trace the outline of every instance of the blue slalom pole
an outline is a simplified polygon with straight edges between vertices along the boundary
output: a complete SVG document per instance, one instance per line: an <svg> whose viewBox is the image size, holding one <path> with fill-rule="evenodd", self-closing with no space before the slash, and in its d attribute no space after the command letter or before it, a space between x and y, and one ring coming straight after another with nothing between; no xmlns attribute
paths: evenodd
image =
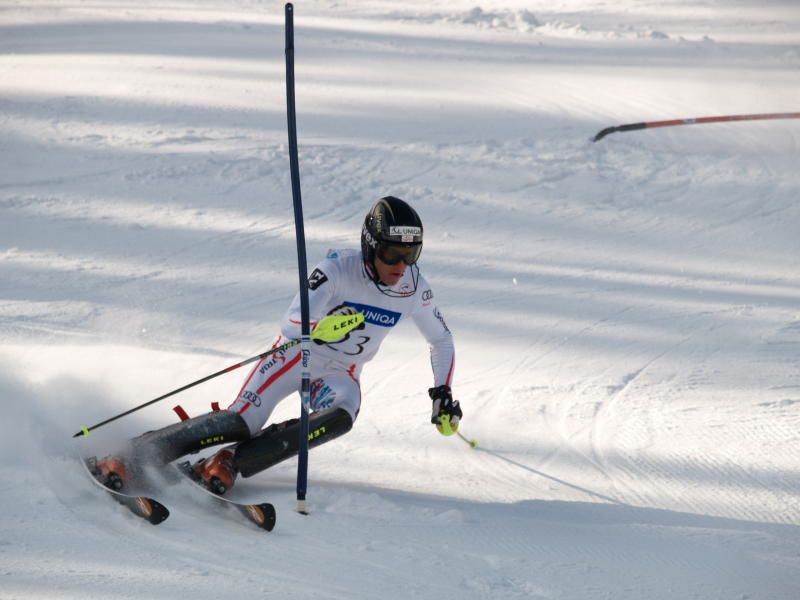
<svg viewBox="0 0 800 600"><path fill-rule="evenodd" d="M307 515L306 502L308 463L308 447L310 396L310 336L307 264L303 220L297 142L294 77L294 44L293 5L289 2L285 6L285 41L287 109L289 152L297 247L300 301L301 305L301 343L302 365L301 400L297 484L297 512Z"/></svg>

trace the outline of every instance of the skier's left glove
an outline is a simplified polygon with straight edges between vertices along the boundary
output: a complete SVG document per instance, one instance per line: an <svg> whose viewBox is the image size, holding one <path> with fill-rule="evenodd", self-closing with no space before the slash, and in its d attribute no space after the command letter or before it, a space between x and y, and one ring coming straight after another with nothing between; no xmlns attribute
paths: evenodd
<svg viewBox="0 0 800 600"><path fill-rule="evenodd" d="M460 419L463 415L458 401L453 399L450 386L446 385L440 385L440 386L428 389L428 392L433 404L431 422L436 425L438 431L443 435L447 436L452 435L457 432Z"/></svg>

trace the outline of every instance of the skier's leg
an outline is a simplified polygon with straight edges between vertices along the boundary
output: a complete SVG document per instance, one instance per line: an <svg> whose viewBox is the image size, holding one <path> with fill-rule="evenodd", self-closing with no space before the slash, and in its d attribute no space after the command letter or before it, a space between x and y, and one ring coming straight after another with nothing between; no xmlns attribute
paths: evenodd
<svg viewBox="0 0 800 600"><path fill-rule="evenodd" d="M104 480L109 481L116 475L122 482L130 478L128 471L141 463L166 464L189 453L195 453L208 447L246 440L259 430L279 401L297 389L300 381L299 369L293 368L299 360L299 353L279 352L258 363L248 376L236 400L228 410L207 413L154 431L147 432L131 440L128 449L122 451L121 456L108 456L98 462L98 468ZM275 347L282 341L279 337ZM126 463L130 469L125 468Z"/></svg>
<svg viewBox="0 0 800 600"><path fill-rule="evenodd" d="M143 434L131 440L131 457L135 463L166 464L184 455L197 452L205 448L221 444L247 440L250 436L250 432L244 420L235 413L227 411L218 411L208 413Z"/></svg>
<svg viewBox="0 0 800 600"><path fill-rule="evenodd" d="M294 368L299 362L300 353L287 351L274 354L256 364L246 380L233 404L227 410L208 413L144 434L132 440L133 454L137 459L166 464L186 454L193 453L212 446L245 440L259 431L278 402L297 389L300 380L299 368Z"/></svg>
<svg viewBox="0 0 800 600"><path fill-rule="evenodd" d="M352 427L359 410L361 397L359 382L352 373L335 370L311 381L311 406L313 413L309 418L309 448L313 448L347 433ZM248 477L296 455L299 449L299 418L271 425L249 440L237 444L234 456L234 466L244 477Z"/></svg>
<svg viewBox="0 0 800 600"><path fill-rule="evenodd" d="M251 435L261 431L262 427L278 403L299 389L301 381L299 361L301 355L299 351L285 353L277 353L257 364L246 379L236 399L225 412L243 423L248 433L244 440L250 439ZM238 472L234 458L235 447L227 447L210 456L195 463L192 468L196 477L214 492L221 494L232 487Z"/></svg>
<svg viewBox="0 0 800 600"><path fill-rule="evenodd" d="M294 392L300 389L301 379L301 351L295 347L288 350L274 354L257 363L245 381L235 401L228 407L228 411L236 414L243 419L252 435L259 433L278 403ZM279 337L275 344L276 346L284 340Z"/></svg>

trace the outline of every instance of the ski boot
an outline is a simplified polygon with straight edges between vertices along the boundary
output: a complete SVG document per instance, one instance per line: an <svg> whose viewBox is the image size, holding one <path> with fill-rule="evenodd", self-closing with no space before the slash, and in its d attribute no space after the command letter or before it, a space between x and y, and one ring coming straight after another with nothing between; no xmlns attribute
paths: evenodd
<svg viewBox="0 0 800 600"><path fill-rule="evenodd" d="M233 486L237 475L237 471L234 466L234 450L226 448L219 451L211 457L201 459L191 467L193 478L200 482L211 491L218 495L222 495Z"/></svg>
<svg viewBox="0 0 800 600"><path fill-rule="evenodd" d="M90 470L101 483L112 490L120 491L130 479L130 474L122 459L118 457L108 456L100 460L94 459L90 459L88 463Z"/></svg>

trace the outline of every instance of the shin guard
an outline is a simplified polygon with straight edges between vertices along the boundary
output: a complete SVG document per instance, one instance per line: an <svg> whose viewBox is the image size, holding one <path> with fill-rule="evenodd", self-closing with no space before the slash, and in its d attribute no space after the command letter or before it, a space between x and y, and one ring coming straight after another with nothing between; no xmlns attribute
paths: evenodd
<svg viewBox="0 0 800 600"><path fill-rule="evenodd" d="M298 454L300 423L299 419L293 419L288 421L271 425L252 438L237 445L235 452L234 467L246 478ZM353 422L348 412L340 408L309 415L309 448L313 448L347 433L353 427Z"/></svg>
<svg viewBox="0 0 800 600"><path fill-rule="evenodd" d="M148 432L131 440L134 455L149 461L166 464L180 457L212 446L246 440L250 438L249 428L241 416L230 411L218 411L198 416L166 427L159 430Z"/></svg>

